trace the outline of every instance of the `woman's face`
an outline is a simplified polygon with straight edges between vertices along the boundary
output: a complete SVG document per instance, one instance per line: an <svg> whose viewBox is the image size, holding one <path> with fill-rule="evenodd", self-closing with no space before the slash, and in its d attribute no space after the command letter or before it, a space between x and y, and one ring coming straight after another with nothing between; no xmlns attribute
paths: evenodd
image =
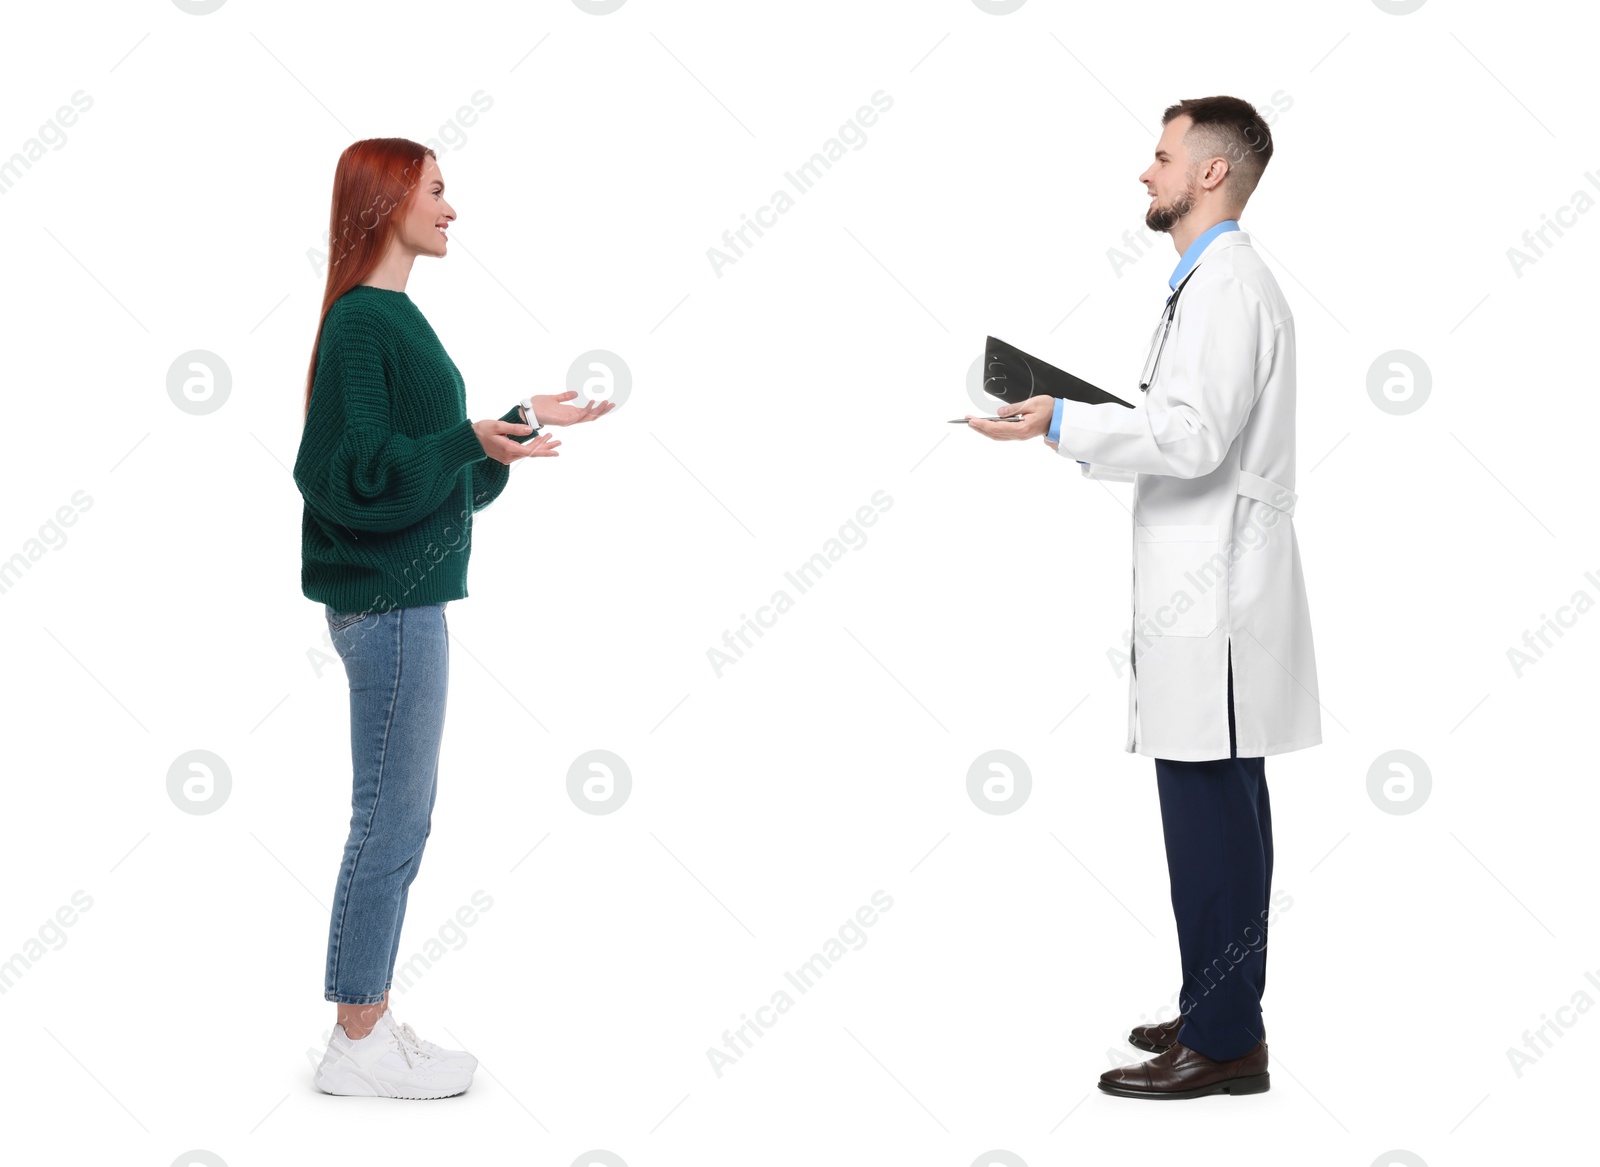
<svg viewBox="0 0 1600 1167"><path fill-rule="evenodd" d="M447 253L445 229L456 214L443 197L444 183L435 158L424 154L424 165L421 179L400 225L401 242L418 254L442 257Z"/></svg>

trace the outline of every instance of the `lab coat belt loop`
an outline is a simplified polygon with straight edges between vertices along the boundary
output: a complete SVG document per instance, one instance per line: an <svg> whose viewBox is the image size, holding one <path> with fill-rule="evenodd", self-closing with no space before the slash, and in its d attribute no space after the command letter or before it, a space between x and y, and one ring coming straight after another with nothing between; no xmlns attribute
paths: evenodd
<svg viewBox="0 0 1600 1167"><path fill-rule="evenodd" d="M1262 501L1292 516L1298 495L1279 484L1263 477L1240 470L1237 494Z"/></svg>

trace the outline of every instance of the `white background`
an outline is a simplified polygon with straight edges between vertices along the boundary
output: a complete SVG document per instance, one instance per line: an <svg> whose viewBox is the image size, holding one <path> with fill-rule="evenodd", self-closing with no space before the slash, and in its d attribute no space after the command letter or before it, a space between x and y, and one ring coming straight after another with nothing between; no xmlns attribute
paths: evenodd
<svg viewBox="0 0 1600 1167"><path fill-rule="evenodd" d="M1586 214L1519 276L1506 252L1592 184L1591 47L1570 4L1508 26L1504 5L1431 3L1400 17L1367 3L1281 4L1026 5L996 17L970 3L630 4L596 17L572 5L233 3L198 17L164 3L25 6L10 15L0 158L26 149L80 89L93 103L5 192L9 377L0 558L52 543L2 594L11 778L1 857L0 955L20 950L77 890L93 902L0 997L7 1154L166 1165L195 1147L242 1165L396 1160L570 1163L595 1147L647 1164L970 1163L999 1148L1033 1164L1181 1156L1197 1164L1373 1164L1397 1147L1438 1165L1553 1160L1594 1088L1592 1011L1519 1078L1506 1055L1600 971L1594 916L1592 725L1600 615L1586 615L1518 678L1506 654L1600 569L1591 487L1596 375L1575 340L1590 324L1597 216ZM994 443L961 428L968 370L991 333L1127 394L1178 255L1164 236L1118 274L1107 254L1142 227L1144 170L1170 102L1233 93L1271 112L1277 152L1243 219L1294 307L1299 347L1299 535L1316 638L1325 743L1269 761L1280 891L1266 1000L1272 1092L1159 1107L1095 1091L1129 1026L1170 1006L1179 974L1151 760L1123 753L1127 685L1105 659L1128 622L1129 486L1091 482L1040 443ZM377 135L433 143L458 217L444 261L419 260L407 287L464 373L473 417L496 417L525 392L561 392L572 359L600 347L627 360L633 394L610 418L564 433L561 457L526 462L476 526L468 598L449 604L452 672L438 807L401 945L406 960L482 890L494 905L394 1005L426 1038L475 1051L483 1065L467 1095L430 1105L324 1097L309 1080L335 1008L321 999L327 914L350 802L348 691L319 606L301 596L295 460L334 162L350 141ZM706 254L881 89L894 106L743 258L717 276ZM720 1078L706 1055L881 888L893 909ZM893 501L859 544L719 678L706 653L881 490ZM596 747L626 759L634 789L615 814L582 814L565 793L568 765ZM1026 759L1033 793L1014 814L983 814L965 792L968 765L995 747ZM1426 760L1433 793L1414 814L1385 814L1367 795L1368 766L1394 748ZM214 814L183 814L167 796L167 768L196 748L225 760L233 790ZM1386 350L1410 350L1432 371L1431 397L1405 417L1373 405L1367 369ZM194 417L167 396L168 367L190 349L214 353L233 383L221 409ZM48 528L78 490L93 502L69 528Z"/></svg>

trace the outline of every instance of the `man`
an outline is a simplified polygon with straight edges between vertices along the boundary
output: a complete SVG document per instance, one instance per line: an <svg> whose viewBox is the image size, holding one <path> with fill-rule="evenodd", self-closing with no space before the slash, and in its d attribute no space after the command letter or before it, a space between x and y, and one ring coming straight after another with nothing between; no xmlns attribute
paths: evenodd
<svg viewBox="0 0 1600 1167"><path fill-rule="evenodd" d="M1320 709L1309 615L1292 517L1295 501L1295 335L1291 313L1275 279L1237 221L1273 152L1270 131L1249 102L1219 95L1169 106L1153 164L1139 177L1150 195L1146 226L1170 233L1180 260L1168 283L1173 291L1153 337L1133 409L1037 396L999 409L1002 423L969 416L968 425L997 440L1041 437L1091 478L1133 482L1133 620L1125 658L1130 667L1127 750L1154 758L1183 976L1176 1021L1134 1029L1128 1040L1158 1056L1102 1075L1100 1089L1116 1095L1162 1099L1265 1091L1270 1084L1261 1008L1273 852L1264 757L1320 743Z"/></svg>

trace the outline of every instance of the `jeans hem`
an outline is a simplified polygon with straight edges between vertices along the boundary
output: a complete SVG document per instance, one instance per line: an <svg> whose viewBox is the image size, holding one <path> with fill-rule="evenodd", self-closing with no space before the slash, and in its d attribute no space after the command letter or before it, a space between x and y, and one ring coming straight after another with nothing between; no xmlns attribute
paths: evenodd
<svg viewBox="0 0 1600 1167"><path fill-rule="evenodd" d="M342 1004L362 1006L381 1003L384 999L384 993L373 996L357 996L343 995L332 992L325 992L325 1000Z"/></svg>

